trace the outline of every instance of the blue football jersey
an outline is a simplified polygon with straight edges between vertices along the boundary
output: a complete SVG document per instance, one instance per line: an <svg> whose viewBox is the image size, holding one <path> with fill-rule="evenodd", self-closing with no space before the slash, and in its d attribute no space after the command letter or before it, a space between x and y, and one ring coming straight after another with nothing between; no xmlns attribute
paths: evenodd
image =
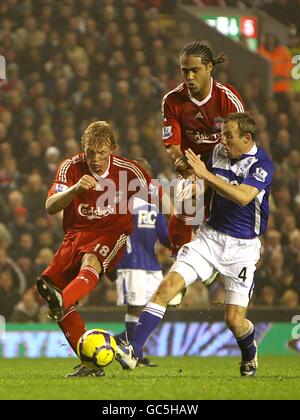
<svg viewBox="0 0 300 420"><path fill-rule="evenodd" d="M169 247L168 230L168 226L165 217L158 211L157 207L135 197L133 205L134 221L134 229L132 234L128 237L126 249L125 253L117 266L117 269L135 269L151 271L155 271L162 270L156 255L156 244L158 239L164 246Z"/></svg>
<svg viewBox="0 0 300 420"><path fill-rule="evenodd" d="M234 185L246 184L255 187L259 190L259 195L247 205L243 207L224 197L218 192L214 190L209 213L207 224L216 230L237 238L248 239L254 238L265 233L267 226L269 211L269 205L268 201L270 192L270 188L274 171L274 167L272 162L266 152L254 145L250 152L242 156L238 159L232 160L226 156L223 144L221 144L215 148L211 157L207 163L207 167L213 174Z"/></svg>

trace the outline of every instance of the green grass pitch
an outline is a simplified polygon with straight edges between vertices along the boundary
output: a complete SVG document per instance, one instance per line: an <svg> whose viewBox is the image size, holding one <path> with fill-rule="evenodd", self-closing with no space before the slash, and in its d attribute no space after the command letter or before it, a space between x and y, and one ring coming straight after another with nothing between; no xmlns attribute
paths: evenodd
<svg viewBox="0 0 300 420"><path fill-rule="evenodd" d="M235 358L228 358L172 357L156 359L159 364L158 368L138 368L131 372L123 371L116 362L106 368L106 376L101 378L87 378L65 379L64 375L70 372L76 363L76 359L22 359L0 360L0 400L7 399L82 399L105 400L137 400L141 399L152 400L171 400L232 399L300 399L300 356L290 357L260 357L260 367L256 378L239 378L239 360Z"/></svg>

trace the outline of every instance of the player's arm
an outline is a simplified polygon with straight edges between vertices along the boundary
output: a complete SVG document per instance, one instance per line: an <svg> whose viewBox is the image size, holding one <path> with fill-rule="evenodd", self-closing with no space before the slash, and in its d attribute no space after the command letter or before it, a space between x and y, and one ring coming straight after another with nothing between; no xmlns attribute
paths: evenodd
<svg viewBox="0 0 300 420"><path fill-rule="evenodd" d="M206 177L206 182L213 188L220 192L224 196L237 204L242 207L246 206L259 194L259 190L255 187L243 184L237 185L233 185L225 181L219 177L209 172L208 171L209 175L207 179Z"/></svg>
<svg viewBox="0 0 300 420"><path fill-rule="evenodd" d="M205 180L207 184L216 190L221 194L232 201L239 205L244 207L250 203L259 193L259 189L253 186L242 184L238 185L238 186L230 184L219 177L210 172L206 167L203 161L198 158L191 149L186 150L186 154L189 163L193 169L195 174L197 177Z"/></svg>
<svg viewBox="0 0 300 420"><path fill-rule="evenodd" d="M181 137L182 135L180 123L179 124L176 108L173 102L172 95L171 95L163 99L162 106L163 125L162 130L162 139L167 151L169 158L169 160L172 166L178 174L186 178L190 173L190 168L188 164L184 155L181 150Z"/></svg>
<svg viewBox="0 0 300 420"><path fill-rule="evenodd" d="M92 177L88 175L84 175L76 184L70 187L66 187L67 189L62 192L57 192L47 198L45 206L46 210L48 214L53 215L63 210L70 205L74 198L76 194L80 194L84 192L92 189L97 186L97 181Z"/></svg>
<svg viewBox="0 0 300 420"><path fill-rule="evenodd" d="M189 177L192 173L191 168L187 161L186 157L182 153L179 145L172 145L167 148L167 150L169 157L170 162L178 174L185 178Z"/></svg>
<svg viewBox="0 0 300 420"><path fill-rule="evenodd" d="M169 157L170 163L171 161L172 166L175 166L175 162L176 162L178 158L182 158L183 155L181 151L180 145L171 145L166 148Z"/></svg>

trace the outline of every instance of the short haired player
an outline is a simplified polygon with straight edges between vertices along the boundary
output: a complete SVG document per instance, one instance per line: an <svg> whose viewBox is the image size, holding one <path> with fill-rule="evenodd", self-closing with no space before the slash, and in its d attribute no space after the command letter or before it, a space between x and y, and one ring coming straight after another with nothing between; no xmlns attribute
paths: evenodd
<svg viewBox="0 0 300 420"><path fill-rule="evenodd" d="M117 359L125 368L133 369L136 365L140 350L149 336L159 324L165 313L168 301L181 290L197 281L205 282L217 269L223 277L226 294L225 318L227 325L234 335L241 350L241 363L240 372L242 376L255 376L257 368L257 348L255 340L255 327L246 317L247 308L253 291L255 268L260 256L260 237L266 230L269 211L268 200L273 173L273 165L266 153L255 145L255 123L252 117L244 113L235 113L227 116L223 124L221 144L217 145L206 165L191 149L186 150L187 159L197 177L204 180L206 185L214 189L208 220L198 229L196 239L186 244L180 249L177 259L157 291L141 314L138 325L129 345L119 347Z"/></svg>
<svg viewBox="0 0 300 420"><path fill-rule="evenodd" d="M112 270L120 259L124 251L127 239L133 229L133 217L131 209L131 202L135 196L143 197L147 202L155 202L159 205L164 196L152 182L150 177L142 167L135 162L124 158L114 153L116 148L115 136L112 126L105 121L97 121L90 124L85 131L81 141L83 152L62 162L58 170L46 202L46 210L51 215L63 211L63 225L66 236L49 266L37 281L37 289L48 304L52 318L57 322L75 353L79 338L86 330L85 324L76 308L77 302L88 294L98 285L100 276ZM104 370L93 371L82 364L72 376L104 376Z"/></svg>

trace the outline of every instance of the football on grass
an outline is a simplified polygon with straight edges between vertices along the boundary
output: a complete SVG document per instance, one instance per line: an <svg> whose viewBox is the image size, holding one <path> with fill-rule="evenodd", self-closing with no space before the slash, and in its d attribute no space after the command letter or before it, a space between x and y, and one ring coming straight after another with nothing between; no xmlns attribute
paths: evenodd
<svg viewBox="0 0 300 420"><path fill-rule="evenodd" d="M114 360L116 352L117 347L116 342L113 336L108 332L104 330L100 329L93 329L85 332L81 337L78 342L77 347L77 353L83 364L93 369L102 368L107 366Z"/></svg>

